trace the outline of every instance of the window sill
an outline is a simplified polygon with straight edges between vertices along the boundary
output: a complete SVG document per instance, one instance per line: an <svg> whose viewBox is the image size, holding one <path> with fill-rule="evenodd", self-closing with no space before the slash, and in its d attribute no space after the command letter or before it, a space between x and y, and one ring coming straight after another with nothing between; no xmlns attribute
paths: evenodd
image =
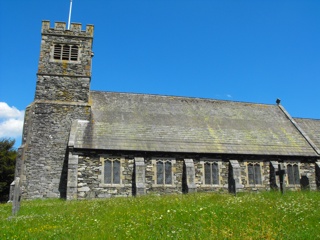
<svg viewBox="0 0 320 240"><path fill-rule="evenodd" d="M299 184L286 184L286 187L296 188L300 188L302 186Z"/></svg>
<svg viewBox="0 0 320 240"><path fill-rule="evenodd" d="M152 184L152 187L159 187L172 188L176 188L176 185L174 184Z"/></svg>
<svg viewBox="0 0 320 240"><path fill-rule="evenodd" d="M199 186L204 187L220 187L223 185L219 184L202 184Z"/></svg>
<svg viewBox="0 0 320 240"><path fill-rule="evenodd" d="M101 183L100 182L99 187L116 187L114 188L121 187L126 187L126 185L132 186L129 184L121 184L123 183L117 184L111 184Z"/></svg>
<svg viewBox="0 0 320 240"><path fill-rule="evenodd" d="M81 64L81 61L66 60L51 59L50 58L49 62L54 63L61 63L76 64Z"/></svg>
<svg viewBox="0 0 320 240"><path fill-rule="evenodd" d="M264 188L266 186L262 184L247 184L246 187L260 188Z"/></svg>

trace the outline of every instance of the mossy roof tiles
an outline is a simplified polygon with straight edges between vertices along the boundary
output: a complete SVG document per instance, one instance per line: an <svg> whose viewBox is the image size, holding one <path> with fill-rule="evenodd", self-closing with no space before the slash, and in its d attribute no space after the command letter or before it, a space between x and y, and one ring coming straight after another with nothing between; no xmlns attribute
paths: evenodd
<svg viewBox="0 0 320 240"><path fill-rule="evenodd" d="M90 98L92 118L90 122L79 122L75 131L74 148L140 151L180 152L203 153L248 154L269 155L310 156L316 156L315 152L277 105L271 105L204 99L154 95L90 91Z"/></svg>
<svg viewBox="0 0 320 240"><path fill-rule="evenodd" d="M317 147L320 148L320 120L314 119L309 119L297 118L293 118L306 133L308 136Z"/></svg>

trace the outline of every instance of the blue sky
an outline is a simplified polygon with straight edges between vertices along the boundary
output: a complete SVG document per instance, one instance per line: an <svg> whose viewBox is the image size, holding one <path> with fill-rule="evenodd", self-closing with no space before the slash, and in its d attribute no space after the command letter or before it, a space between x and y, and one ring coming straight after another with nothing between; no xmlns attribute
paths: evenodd
<svg viewBox="0 0 320 240"><path fill-rule="evenodd" d="M197 97L270 104L274 104L277 97L285 108L293 117L313 118L320 119L319 103L320 75L320 1L299 1L219 0L73 0L72 22L81 22L84 30L86 24L94 24L95 28L93 49L95 54L93 62L91 90L145 93ZM10 137L18 139L16 145L20 145L23 111L33 100L34 96L41 37L41 20L51 20L51 27L55 21L67 21L70 0L0 0L0 137Z"/></svg>

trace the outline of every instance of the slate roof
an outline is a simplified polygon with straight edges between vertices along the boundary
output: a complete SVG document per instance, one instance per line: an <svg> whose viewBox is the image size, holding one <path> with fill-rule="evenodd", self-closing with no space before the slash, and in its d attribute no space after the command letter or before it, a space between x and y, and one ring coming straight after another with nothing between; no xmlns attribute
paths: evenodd
<svg viewBox="0 0 320 240"><path fill-rule="evenodd" d="M318 156L315 152L279 107L275 105L258 104L239 102L194 98L140 94L90 91L90 100L92 117L91 121L78 121L73 123L70 139L75 148L117 150L174 152L205 153L246 154L269 155L306 156Z"/></svg>
<svg viewBox="0 0 320 240"><path fill-rule="evenodd" d="M314 119L295 118L294 119L299 125L306 133L307 135L317 147L319 150L320 148L320 120Z"/></svg>

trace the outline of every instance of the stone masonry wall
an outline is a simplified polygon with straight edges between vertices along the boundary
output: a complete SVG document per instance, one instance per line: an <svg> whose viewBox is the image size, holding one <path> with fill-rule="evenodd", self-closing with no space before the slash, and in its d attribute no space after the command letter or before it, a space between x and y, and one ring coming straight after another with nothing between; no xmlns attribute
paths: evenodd
<svg viewBox="0 0 320 240"><path fill-rule="evenodd" d="M287 164L297 163L299 165L299 169L300 181L305 177L307 178L309 182L309 186L308 189L312 190L316 190L316 182L315 167L315 163L309 162L284 162ZM288 178L286 175L286 186L287 190L300 190L301 188L301 184L291 185L288 184Z"/></svg>
<svg viewBox="0 0 320 240"><path fill-rule="evenodd" d="M270 165L269 161L258 160L256 161L239 161L239 163L241 167L241 180L244 187L243 190L244 191L270 190ZM260 185L253 185L249 184L248 174L248 170L247 165L250 163L260 163L261 177L262 184Z"/></svg>
<svg viewBox="0 0 320 240"><path fill-rule="evenodd" d="M219 166L220 167L219 172L219 185L212 185L212 186L204 184L204 168L203 161L197 160L195 162L195 173L196 171L195 177L196 181L195 181L197 188L197 192L228 192L228 179L229 163L225 161L220 161Z"/></svg>
<svg viewBox="0 0 320 240"><path fill-rule="evenodd" d="M172 167L172 184L168 185L162 185L156 184L156 165L154 161L151 160L159 159L164 160L167 158L147 158L146 160L145 158L146 168L146 175L145 173L146 179L146 193L149 194L154 194L159 195L177 193L182 193L182 185L183 167L183 163L184 165L183 159L176 159L174 164L173 162Z"/></svg>
<svg viewBox="0 0 320 240"><path fill-rule="evenodd" d="M78 172L78 199L105 198L122 196L123 197L132 196L134 183L134 157L121 157L121 184L117 184L112 186L107 184L103 184L102 168L103 166L101 158L98 154L83 154L79 155ZM146 165L145 176L146 194L155 194L160 195L174 193L182 193L183 160L176 160L176 163L172 166L173 176L173 185L156 185L155 182L156 177L155 174L155 166L152 162L151 158L145 160Z"/></svg>
<svg viewBox="0 0 320 240"><path fill-rule="evenodd" d="M40 56L38 68L38 73L42 74L57 75L85 76L90 77L91 75L92 46L93 40L93 25L87 25L85 31L81 31L82 25L80 24L71 24L70 30L66 30L66 24L58 22L56 23L54 28L50 28L50 22L46 21L43 21L42 26L42 36ZM53 52L53 44L63 44L78 45L80 49L79 60L75 62L70 62L66 60L54 60L52 56Z"/></svg>
<svg viewBox="0 0 320 240"><path fill-rule="evenodd" d="M90 115L89 90L91 78L91 69L93 30L93 25L87 25L83 32L81 24L71 24L70 30L66 30L66 23L56 22L54 28L50 28L50 21L42 21L42 33L40 57L38 67L36 91L35 96L35 100L28 109L26 113L24 130L23 135L23 154L21 162L22 197L27 198L45 198L66 197L68 162L68 141L72 120L78 119L83 120L90 120ZM71 50L62 51L58 52L59 59L54 59L54 48L55 44L72 46L76 45L78 47L77 58L71 58ZM67 54L68 57L66 61L61 59Z"/></svg>
<svg viewBox="0 0 320 240"><path fill-rule="evenodd" d="M77 195L78 199L106 198L113 197L125 197L133 195L134 179L134 157L117 157L121 159L121 184L112 185L103 184L102 168L103 168L101 153L96 153L91 151L90 153L83 153L79 155L78 172L78 191ZM155 158L147 157L144 158L145 166L145 178L146 194L164 195L165 194L181 194L183 183L183 167L184 159L176 159L172 158L173 185L156 185L156 165L154 159L167 159L159 157ZM195 183L197 187L197 192L228 192L228 184L229 162L224 160L219 161L220 170L219 175L219 184L210 186L204 184L204 171L203 167L204 161L201 159L194 159L195 173ZM254 161L260 163L261 169L261 175L262 185L249 185L248 181L247 164L253 161L238 161L241 168L241 182L245 187L238 191L261 191L270 190L270 165L269 161ZM305 163L300 164L300 171L301 175L306 174L311 178L315 178L315 167L313 163ZM310 181L311 186L315 185L315 180Z"/></svg>
<svg viewBox="0 0 320 240"><path fill-rule="evenodd" d="M24 118L24 122L22 136L22 144L19 148L18 153L16 160L15 169L15 177L20 177L21 175L21 167L23 166L25 149L26 149L27 137L30 130L30 121L32 114L34 106L34 104L31 104L26 108Z"/></svg>
<svg viewBox="0 0 320 240"><path fill-rule="evenodd" d="M52 101L58 100L60 101L75 102L79 102L83 103L88 102L89 94L90 78L77 77L53 76L43 75L39 75L37 80L36 99L44 99Z"/></svg>
<svg viewBox="0 0 320 240"><path fill-rule="evenodd" d="M309 189L312 190L316 190L316 176L315 167L315 163L310 162L306 163L307 162L301 162L300 167L300 173L301 179L304 176L308 178L309 184Z"/></svg>
<svg viewBox="0 0 320 240"><path fill-rule="evenodd" d="M78 193L77 195L78 199L106 198L119 196L122 197L132 196L132 191L133 165L134 161L133 158L122 158L121 163L121 184L117 184L112 186L103 183L103 179L102 172L103 164L100 156L96 154L85 154L79 156L78 163Z"/></svg>
<svg viewBox="0 0 320 240"><path fill-rule="evenodd" d="M90 107L86 105L55 104L41 103L35 103L31 117L30 126L27 126L33 130L29 132L26 144L23 169L22 172L22 196L25 198L38 198L61 197L65 197L66 188L67 166L66 162L67 146L70 128L72 119L81 119L88 120L90 116Z"/></svg>

